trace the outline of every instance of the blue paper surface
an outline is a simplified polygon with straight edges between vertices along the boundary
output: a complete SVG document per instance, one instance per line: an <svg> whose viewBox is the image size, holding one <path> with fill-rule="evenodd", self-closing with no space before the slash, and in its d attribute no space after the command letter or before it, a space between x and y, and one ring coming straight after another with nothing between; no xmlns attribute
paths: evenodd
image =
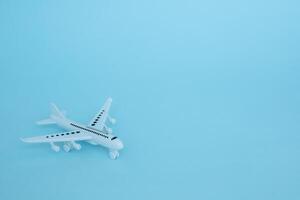
<svg viewBox="0 0 300 200"><path fill-rule="evenodd" d="M299 2L292 0L241 1L231 0L226 1L216 0L208 1L186 0L141 1L137 0L117 1L34 1L13 1L0 1L0 112L1 128L0 151L0 200L101 199L147 199L264 200L300 199L300 92L300 45ZM110 95L114 99L110 114L119 121L112 129L123 140L125 147L117 161L110 160L106 149L82 143L82 151L54 153L48 144L24 144L18 138L42 135L63 130L55 126L37 127L34 122L49 116L49 103L54 102L62 109L66 110L69 118L87 124Z"/></svg>

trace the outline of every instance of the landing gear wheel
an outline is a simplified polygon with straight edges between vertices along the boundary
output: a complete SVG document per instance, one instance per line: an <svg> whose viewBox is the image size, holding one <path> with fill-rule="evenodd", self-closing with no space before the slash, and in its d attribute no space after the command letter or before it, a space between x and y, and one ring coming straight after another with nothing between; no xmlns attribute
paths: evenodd
<svg viewBox="0 0 300 200"><path fill-rule="evenodd" d="M118 158L119 156L119 152L117 151L110 151L109 154L110 158L114 160Z"/></svg>
<svg viewBox="0 0 300 200"><path fill-rule="evenodd" d="M70 145L66 144L64 144L63 147L65 151L65 152L69 152L71 149Z"/></svg>

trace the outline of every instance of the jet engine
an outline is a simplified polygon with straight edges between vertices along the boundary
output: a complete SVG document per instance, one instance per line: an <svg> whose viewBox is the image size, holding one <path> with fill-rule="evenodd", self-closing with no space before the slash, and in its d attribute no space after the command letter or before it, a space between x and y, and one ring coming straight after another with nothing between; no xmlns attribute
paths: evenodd
<svg viewBox="0 0 300 200"><path fill-rule="evenodd" d="M59 146L54 144L55 143L50 143L51 147L52 150L56 152L59 152L60 151L60 147Z"/></svg>
<svg viewBox="0 0 300 200"><path fill-rule="evenodd" d="M116 119L109 116L108 115L108 119L111 124L116 124Z"/></svg>
<svg viewBox="0 0 300 200"><path fill-rule="evenodd" d="M81 149L81 145L73 141L72 140L71 144L74 149L79 150Z"/></svg>

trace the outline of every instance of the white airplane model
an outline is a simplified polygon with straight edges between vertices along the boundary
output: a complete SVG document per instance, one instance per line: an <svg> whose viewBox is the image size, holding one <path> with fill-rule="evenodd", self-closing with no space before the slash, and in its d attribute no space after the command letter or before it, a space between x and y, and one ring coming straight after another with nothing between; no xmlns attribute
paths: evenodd
<svg viewBox="0 0 300 200"><path fill-rule="evenodd" d="M42 120L36 123L40 125L56 124L61 127L70 131L59 133L51 134L43 136L34 137L28 138L21 138L22 142L33 143L50 143L52 149L56 152L60 151L60 147L53 143L58 142L64 142L63 148L67 153L72 149L79 150L81 149L81 145L75 142L80 141L85 141L93 145L100 145L105 147L109 149L109 155L111 159L115 159L119 156L119 152L124 146L121 140L112 134L112 130L105 125L107 119L113 124L115 123L115 119L112 119L108 114L112 102L112 98L108 98L100 111L93 119L88 126L83 125L79 123L72 121L66 118L64 113L59 110L55 104L51 104L52 109L52 113L49 119Z"/></svg>

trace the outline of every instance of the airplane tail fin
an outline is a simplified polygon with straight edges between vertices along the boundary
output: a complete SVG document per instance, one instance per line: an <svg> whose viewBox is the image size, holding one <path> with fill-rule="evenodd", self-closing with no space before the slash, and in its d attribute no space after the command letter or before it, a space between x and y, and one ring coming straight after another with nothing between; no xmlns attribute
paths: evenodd
<svg viewBox="0 0 300 200"><path fill-rule="evenodd" d="M43 125L56 124L57 122L57 120L64 119L65 119L65 115L62 111L61 112L55 104L51 103L51 114L49 118L41 120L36 123L39 125Z"/></svg>

